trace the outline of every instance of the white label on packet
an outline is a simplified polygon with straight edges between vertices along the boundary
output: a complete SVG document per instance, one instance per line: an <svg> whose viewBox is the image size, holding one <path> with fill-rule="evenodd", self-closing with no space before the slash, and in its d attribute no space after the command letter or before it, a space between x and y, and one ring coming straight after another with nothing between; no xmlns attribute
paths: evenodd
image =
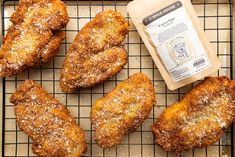
<svg viewBox="0 0 235 157"><path fill-rule="evenodd" d="M197 34L194 29L189 17L186 12L180 1L174 3L147 17L143 19L143 23L157 50L161 58L173 81L176 82L188 77L189 77L210 67L211 65L206 52L201 43Z"/></svg>

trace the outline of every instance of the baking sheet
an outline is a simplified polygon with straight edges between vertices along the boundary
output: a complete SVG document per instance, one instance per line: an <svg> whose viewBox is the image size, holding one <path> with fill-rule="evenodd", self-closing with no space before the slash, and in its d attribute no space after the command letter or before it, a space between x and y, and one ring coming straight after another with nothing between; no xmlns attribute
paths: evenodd
<svg viewBox="0 0 235 157"><path fill-rule="evenodd" d="M138 157L142 156L147 157L170 157L175 155L166 152L156 145L154 143L150 128L156 117L169 105L177 101L194 86L190 85L175 91L169 91L166 86L160 74L133 25L126 11L127 1L65 1L70 18L70 22L66 28L66 38L62 45L59 53L53 61L41 67L33 68L24 73L11 78L5 78L5 87L5 129L4 148L5 156L35 156L31 150L31 140L16 126L13 105L9 103L9 97L22 82L26 79L32 79L37 81L60 101L67 106L80 125L86 132L86 136L88 148L85 156L95 156ZM65 94L61 92L58 81L60 74L61 64L68 49L71 43L79 30L99 12L107 9L117 10L121 12L127 19L130 23L130 30L125 41L125 47L129 53L128 63L121 72L109 80L97 87L89 89L83 89L71 94ZM119 83L135 72L143 72L151 78L156 90L157 103L145 123L134 132L125 137L120 145L109 150L103 150L99 148L93 139L93 131L90 122L90 108L93 102L107 93ZM215 3L215 0L194 0L193 3L200 20L202 27L204 27L207 37L211 42L212 46L220 59L222 68L215 75L226 75L230 77L231 73L231 62L230 48L231 44L230 37L230 4L218 0L219 4ZM218 142L207 148L185 152L182 156L187 157L228 157L232 156L231 130L228 130L224 136ZM10 24L9 18L18 2L9 1L4 3L4 32Z"/></svg>

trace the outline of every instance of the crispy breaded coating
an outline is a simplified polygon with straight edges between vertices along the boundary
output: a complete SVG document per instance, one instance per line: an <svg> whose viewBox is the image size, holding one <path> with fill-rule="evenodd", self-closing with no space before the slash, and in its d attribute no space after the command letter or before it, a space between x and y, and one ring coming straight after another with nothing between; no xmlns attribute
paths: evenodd
<svg viewBox="0 0 235 157"><path fill-rule="evenodd" d="M59 49L61 41L65 38L64 32L61 32L60 29L64 28L67 24L69 20L67 13L66 8L63 2L59 0L21 0L16 10L12 15L10 19L12 24L8 29L8 31L3 41L3 44L0 50L0 77L12 76L20 73L30 67L50 61L57 53Z"/></svg>
<svg viewBox="0 0 235 157"><path fill-rule="evenodd" d="M135 131L144 121L149 115L151 110L154 105L155 101L155 95L154 88L151 82L148 77L141 73L136 73L128 79L121 83L104 97L96 101L93 105L91 111L91 121L95 130L95 134L94 136L95 140L100 147L105 148L110 148L121 142L122 138L129 133Z"/></svg>
<svg viewBox="0 0 235 157"><path fill-rule="evenodd" d="M209 77L200 83L200 84L187 94L185 96L182 100L166 109L160 116L152 126L153 135L154 135L156 143L167 151L174 151L178 152L185 151L190 149L206 147L214 143L219 140L222 135L235 119L235 81L230 80L226 77Z"/></svg>
<svg viewBox="0 0 235 157"><path fill-rule="evenodd" d="M63 92L71 92L75 89L80 87L84 88L91 87L104 81L110 78L120 71L123 68L127 61L127 55L126 51L123 47L123 43L125 36L128 32L128 23L125 19L120 13L113 11L103 11L105 12L98 13L93 20L86 24L79 32L73 42L68 51L62 67L60 82L60 85Z"/></svg>
<svg viewBox="0 0 235 157"><path fill-rule="evenodd" d="M15 109L16 121L20 129L26 133L33 141L32 148L33 151L36 155L44 157L80 157L86 150L85 136L85 132L77 125L75 119L71 116L69 111L62 104L43 89L40 85L35 82L31 80L26 80L17 90L10 98L10 102L15 105Z"/></svg>

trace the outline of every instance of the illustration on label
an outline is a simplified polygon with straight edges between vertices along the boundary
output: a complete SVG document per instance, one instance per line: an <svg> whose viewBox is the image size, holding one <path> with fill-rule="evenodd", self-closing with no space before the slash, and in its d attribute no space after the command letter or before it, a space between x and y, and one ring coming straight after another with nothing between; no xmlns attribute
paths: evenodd
<svg viewBox="0 0 235 157"><path fill-rule="evenodd" d="M188 48L189 44L185 39L185 37L184 36L181 36L177 37L172 40L168 43L169 52L171 57L172 57L172 59L175 63L179 65L180 64L182 64L192 59L192 53L190 49Z"/></svg>

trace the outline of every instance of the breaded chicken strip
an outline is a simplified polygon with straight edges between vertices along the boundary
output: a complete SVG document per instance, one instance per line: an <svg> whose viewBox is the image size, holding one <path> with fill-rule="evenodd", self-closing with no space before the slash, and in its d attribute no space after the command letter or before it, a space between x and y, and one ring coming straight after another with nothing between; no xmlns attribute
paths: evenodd
<svg viewBox="0 0 235 157"><path fill-rule="evenodd" d="M149 115L151 110L154 105L155 101L155 95L154 88L151 82L148 77L141 73L136 73L128 79L121 83L104 97L98 100L93 104L91 112L91 121L95 130L95 134L94 136L95 140L100 147L105 148L110 148L121 142L122 138L129 133L135 131L144 121Z"/></svg>
<svg viewBox="0 0 235 157"><path fill-rule="evenodd" d="M56 54L59 50L60 44L65 37L64 32L61 32L60 29L64 28L67 24L69 20L66 9L64 3L59 0L21 0L16 10L11 17L12 25L8 29L8 31L3 41L3 44L0 50L0 77L12 76L20 73L30 67L50 61Z"/></svg>
<svg viewBox="0 0 235 157"><path fill-rule="evenodd" d="M11 97L10 100L11 103L15 104L15 109L16 121L20 129L24 131L33 141L32 149L35 154L39 156L48 157L80 157L86 150L85 136L85 132L77 125L75 120L70 114L68 110L58 101L49 94L38 84L30 80L26 80L17 90Z"/></svg>
<svg viewBox="0 0 235 157"><path fill-rule="evenodd" d="M82 88L91 87L104 81L115 75L117 73L123 68L127 61L127 57L126 50L124 49L122 44L124 40L125 36L128 32L128 24L124 17L120 13L113 11L103 11L105 12L98 13L92 21L85 25L77 35L68 51L67 55L64 61L61 73L60 84L61 88L63 92L72 92L75 88L84 87Z"/></svg>
<svg viewBox="0 0 235 157"><path fill-rule="evenodd" d="M206 147L214 143L219 140L219 139L235 119L235 81L230 80L226 77L208 77L203 81L196 87L191 91L179 102L171 106L164 111L157 120L152 126L153 135L154 135L156 143L162 147L167 151L174 151L178 152L185 151L190 149Z"/></svg>

